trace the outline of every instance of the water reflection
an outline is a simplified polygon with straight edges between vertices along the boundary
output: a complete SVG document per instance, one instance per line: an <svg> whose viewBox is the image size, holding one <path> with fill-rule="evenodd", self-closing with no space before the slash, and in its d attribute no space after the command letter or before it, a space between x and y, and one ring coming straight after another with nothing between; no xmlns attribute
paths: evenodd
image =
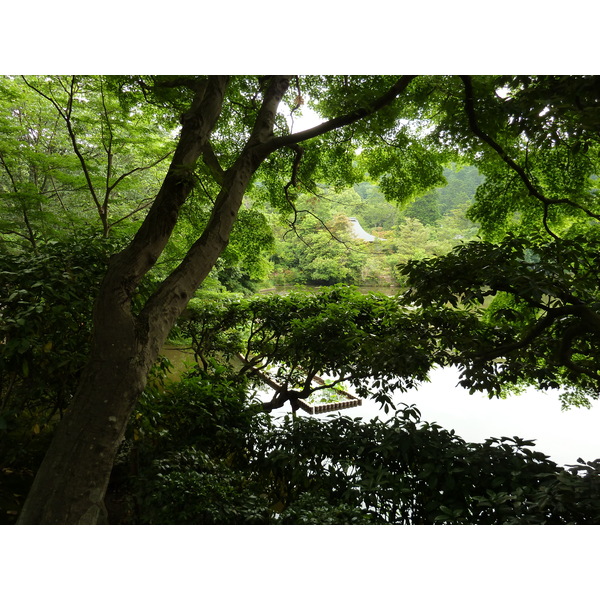
<svg viewBox="0 0 600 600"><path fill-rule="evenodd" d="M321 291L329 289L332 286L290 285L286 286L274 286L260 290L256 293L263 295L270 294L279 294L284 295L293 292L310 292L317 293ZM392 286L349 286L364 294L375 293L389 296L393 296L397 294L402 290L398 287Z"/></svg>

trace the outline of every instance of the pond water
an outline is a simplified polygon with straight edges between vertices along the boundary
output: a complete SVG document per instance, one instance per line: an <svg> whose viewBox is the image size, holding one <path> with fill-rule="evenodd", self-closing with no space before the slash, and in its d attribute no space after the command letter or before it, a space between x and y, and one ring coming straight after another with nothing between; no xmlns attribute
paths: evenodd
<svg viewBox="0 0 600 600"><path fill-rule="evenodd" d="M458 371L452 368L434 369L430 376L430 381L421 385L419 389L403 393L397 392L394 397L394 403L415 404L421 412L423 421L434 422L449 430L453 430L467 442L482 442L489 437L514 436L535 441L535 450L543 452L559 465L574 464L579 457L589 461L600 457L600 406L596 403L591 409L575 408L568 411L562 411L557 391L546 392L530 389L517 396L512 396L505 399L490 399L483 393L469 394L467 390L458 386ZM384 421L390 418L391 413L386 414L377 403L364 399L362 406L309 417L324 419L343 414L353 418L360 417L366 420L378 418ZM291 409L287 406L273 412L274 417L288 413Z"/></svg>
<svg viewBox="0 0 600 600"><path fill-rule="evenodd" d="M329 286L289 285L291 286L275 286L259 290L258 294L288 294L295 291L308 291L317 292L323 289L328 289ZM400 290L400 288L392 286L357 286L356 289L364 294L373 293L377 293L391 296L397 294Z"/></svg>

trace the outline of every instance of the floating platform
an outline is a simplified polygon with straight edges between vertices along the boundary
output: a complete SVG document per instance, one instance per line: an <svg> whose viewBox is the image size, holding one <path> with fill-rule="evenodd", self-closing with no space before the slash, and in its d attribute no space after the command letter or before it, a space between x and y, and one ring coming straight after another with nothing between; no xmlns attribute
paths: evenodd
<svg viewBox="0 0 600 600"><path fill-rule="evenodd" d="M362 400L358 398L351 400L346 400L337 402L319 403L311 404L303 400L298 400L298 403L301 409L310 414L319 414L341 410L362 405Z"/></svg>

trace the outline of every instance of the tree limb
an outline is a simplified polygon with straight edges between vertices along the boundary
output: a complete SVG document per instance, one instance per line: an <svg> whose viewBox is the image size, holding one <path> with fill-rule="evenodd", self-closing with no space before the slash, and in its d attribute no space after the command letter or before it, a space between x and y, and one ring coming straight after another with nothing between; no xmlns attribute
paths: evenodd
<svg viewBox="0 0 600 600"><path fill-rule="evenodd" d="M577 325L578 331L589 331L590 323L598 333L598 325L600 321L600 317L583 305L578 305L574 306L565 306L553 309L547 309L546 314L533 324L524 335L520 339L508 344L503 345L484 352L475 352L468 356L478 362L485 362L499 358L526 347L545 330L554 324L559 318L567 316L574 316L586 320L585 325L582 321Z"/></svg>
<svg viewBox="0 0 600 600"><path fill-rule="evenodd" d="M215 182L221 185L223 184L225 172L222 168L219 162L217 157L214 152L212 146L208 140L203 149L202 157L203 161L209 169L214 178Z"/></svg>
<svg viewBox="0 0 600 600"><path fill-rule="evenodd" d="M598 371L576 363L573 360L573 355L575 351L573 347L573 343L578 336L585 335L588 331L583 323L576 323L567 329L563 336L559 352L560 359L563 364L573 371L582 375L585 375L597 381L600 381L600 374Z"/></svg>
<svg viewBox="0 0 600 600"><path fill-rule="evenodd" d="M144 275L152 268L168 241L177 221L180 208L187 198L193 186L193 169L220 114L228 78L219 76L210 77L205 89L199 90L193 104L195 108L184 121L178 143L169 168L154 202L132 241L124 250L112 257L109 269L101 289L100 298L106 289L107 293L117 293L120 298L117 302L111 300L111 306L118 310L125 306L129 306L135 289Z"/></svg>
<svg viewBox="0 0 600 600"><path fill-rule="evenodd" d="M545 208L544 217L544 224L546 229L551 236L555 238L557 236L550 231L547 225L547 206L554 205L564 204L580 210L590 217L596 220L600 220L600 215L567 198L559 199L551 199L542 194L533 183L523 168L515 162L497 142L480 128L477 119L474 102L474 94L471 76L461 76L465 90L465 109L471 131L482 141L494 150L500 157L507 166L517 174L529 192L529 194L542 202Z"/></svg>
<svg viewBox="0 0 600 600"><path fill-rule="evenodd" d="M411 81L417 76L402 76L386 93L377 98L366 107L362 107L344 115L331 119L312 128L293 134L282 136L275 138L268 143L267 148L269 153L275 150L286 146L290 146L322 135L329 132L351 124L361 120L371 115L392 103L408 86Z"/></svg>

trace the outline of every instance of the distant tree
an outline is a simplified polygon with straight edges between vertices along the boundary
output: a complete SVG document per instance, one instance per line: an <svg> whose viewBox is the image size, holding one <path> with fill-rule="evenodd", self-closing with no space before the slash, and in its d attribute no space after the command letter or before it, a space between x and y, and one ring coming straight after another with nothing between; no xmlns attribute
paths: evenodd
<svg viewBox="0 0 600 600"><path fill-rule="evenodd" d="M365 244L352 237L348 218L343 215L337 215L326 222L319 217L308 216L300 218L292 231L288 231L278 244L278 249L274 259L276 274L281 282L317 285L330 285L338 283L355 284L360 283L360 272L366 258Z"/></svg>
<svg viewBox="0 0 600 600"><path fill-rule="evenodd" d="M439 201L435 193L430 193L416 200L403 211L403 216L419 220L424 225L435 225L438 223L442 216L439 206Z"/></svg>
<svg viewBox="0 0 600 600"><path fill-rule="evenodd" d="M364 227L370 230L376 228L380 228L387 231L392 229L397 223L400 211L396 205L384 196L377 186L377 185L371 182L363 182L354 187L363 200L362 205L357 208L355 216L359 218Z"/></svg>
<svg viewBox="0 0 600 600"><path fill-rule="evenodd" d="M436 189L440 211L444 216L453 210L461 206L473 204L477 189L484 179L476 167L472 166L453 167L444 169L444 176L448 184Z"/></svg>

